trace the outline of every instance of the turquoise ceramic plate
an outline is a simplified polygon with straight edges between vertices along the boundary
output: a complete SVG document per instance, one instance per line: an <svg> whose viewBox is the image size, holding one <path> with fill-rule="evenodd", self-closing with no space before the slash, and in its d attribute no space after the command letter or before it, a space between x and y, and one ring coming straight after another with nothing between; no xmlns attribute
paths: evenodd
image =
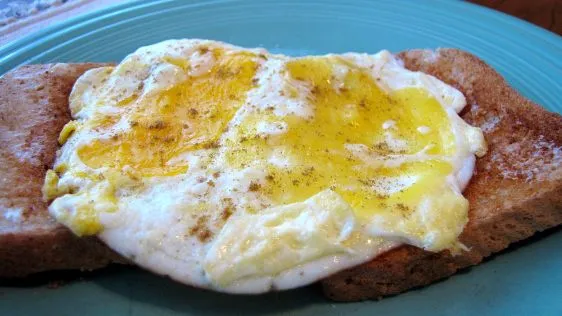
<svg viewBox="0 0 562 316"><path fill-rule="evenodd" d="M375 52L381 49L396 51L413 48L458 47L477 54L497 69L522 94L552 110L561 112L562 76L562 39L558 36L511 17L469 4L455 1L288 1L197 1L180 0L128 3L72 19L0 48L0 74L24 63L103 61L117 61L140 46L171 38L205 38L221 40L244 46L263 46L273 51L296 55L351 51ZM245 314L322 315L342 314L351 315L562 315L562 231L558 230L534 239L465 272L439 283L376 302L339 304L324 300L317 286L262 296L229 296L192 289L138 270L125 268L97 273L54 290L40 284L3 286L0 290L0 315L7 315L122 315Z"/></svg>

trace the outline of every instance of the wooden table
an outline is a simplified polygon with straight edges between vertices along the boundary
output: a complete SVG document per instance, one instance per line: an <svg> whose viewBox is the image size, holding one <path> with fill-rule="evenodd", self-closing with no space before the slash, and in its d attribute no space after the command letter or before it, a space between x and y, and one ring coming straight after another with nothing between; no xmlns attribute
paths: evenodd
<svg viewBox="0 0 562 316"><path fill-rule="evenodd" d="M490 8L515 16L528 21L560 35L562 35L562 0L471 0L471 2L489 7Z"/></svg>

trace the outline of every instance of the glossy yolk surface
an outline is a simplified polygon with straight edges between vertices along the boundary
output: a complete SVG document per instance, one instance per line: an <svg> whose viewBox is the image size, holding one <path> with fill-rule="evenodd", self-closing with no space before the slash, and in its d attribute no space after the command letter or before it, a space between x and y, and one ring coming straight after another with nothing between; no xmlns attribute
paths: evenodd
<svg viewBox="0 0 562 316"><path fill-rule="evenodd" d="M122 104L123 112L119 118L112 116L105 116L94 118L94 129L108 129L126 121L131 128L123 132L116 132L109 139L97 140L79 149L79 157L85 164L93 168L105 167L118 168L128 165L145 176L166 176L185 172L188 167L185 162L175 163L171 159L187 151L216 146L216 142L233 115L244 101L246 93L253 85L252 80L256 71L255 55L247 52L225 53L218 48L212 51L217 62L208 72L199 76L191 77L186 81L162 93L145 97L131 99ZM190 66L185 63L175 63L185 69Z"/></svg>
<svg viewBox="0 0 562 316"><path fill-rule="evenodd" d="M286 168L267 163L267 182L258 188L277 205L302 201L327 188L331 188L341 195L354 208L356 215L368 217L375 212L401 212L405 216L416 206L428 187L442 184L446 175L453 171L450 163L438 158L412 161L391 167L368 165L347 149L345 144L362 144L366 146L368 155L380 161L412 155L426 149L426 154L435 157L442 157L455 153L455 144L448 117L440 104L424 90L412 88L400 90L390 95L381 90L369 73L337 57L313 57L289 61L286 69L290 77L308 85L311 91L308 100L314 106L314 116L309 119L296 116L278 117L266 110L249 117L241 124L239 132L229 144L228 162L239 169L257 160L266 160L277 152L287 157L292 166ZM280 135L259 137L256 132L257 122L264 120L278 124L286 124L288 130ZM334 85L333 67L339 64L350 68L339 87ZM394 128L383 129L383 123L390 120L395 121ZM388 138L399 139L403 146L396 148ZM431 130L424 134L416 130L420 126L427 126ZM413 179L412 183L401 185L404 178Z"/></svg>

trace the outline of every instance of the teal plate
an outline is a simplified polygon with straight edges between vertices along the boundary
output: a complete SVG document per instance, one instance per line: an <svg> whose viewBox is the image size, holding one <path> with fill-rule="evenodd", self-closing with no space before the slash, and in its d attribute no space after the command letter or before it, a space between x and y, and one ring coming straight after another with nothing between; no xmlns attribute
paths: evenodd
<svg viewBox="0 0 562 316"><path fill-rule="evenodd" d="M562 38L515 18L463 2L439 0L427 1L313 1L231 1L227 0L203 1L179 0L126 3L65 21L0 48L0 74L22 64L53 62L117 61L140 46L172 38L204 38L220 40L247 47L262 46L275 52L296 55L351 51L374 52L384 48L393 51L416 48L457 47L478 55L495 68L522 94L553 111L562 112ZM74 280L57 289L50 289L44 284L13 284L0 286L0 315L192 315L213 314L340 315L562 315L562 231L558 229L541 235L489 260L485 263L436 284L379 301L341 304L324 299L318 286L259 296L232 296L193 289L133 268L115 268Z"/></svg>

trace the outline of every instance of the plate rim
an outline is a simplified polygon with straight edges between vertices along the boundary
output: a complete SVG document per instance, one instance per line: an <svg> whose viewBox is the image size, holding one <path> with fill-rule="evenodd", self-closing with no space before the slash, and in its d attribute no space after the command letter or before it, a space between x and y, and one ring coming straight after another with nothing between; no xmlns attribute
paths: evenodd
<svg viewBox="0 0 562 316"><path fill-rule="evenodd" d="M26 52L43 44L54 43L59 43L69 30L86 30L93 22L107 20L114 16L118 16L124 13L165 4L181 3L175 0L158 0L154 1L140 0L134 0L129 2L113 4L95 11L87 12L53 24L24 36L7 44L0 48L0 75L27 63L29 58L20 61L16 60ZM433 2L438 1L440 5L447 5L458 10L471 10L476 14L486 15L488 19L494 19L498 22L532 36L531 40L540 40L543 45L548 45L562 52L562 37L546 29L540 27L529 22L496 10L465 1L433 0ZM250 2L249 0L189 0L188 6L202 6L215 5L223 3ZM260 3L275 3L277 0L261 0ZM290 2L301 3L297 0L287 0ZM359 2L363 0L352 0Z"/></svg>
<svg viewBox="0 0 562 316"><path fill-rule="evenodd" d="M30 57L21 58L18 62L18 56L24 55L39 45L51 43L55 45L66 42L65 33L71 30L83 33L89 29L94 22L103 20L110 21L113 17L145 8L155 7L165 4L181 3L180 1L168 0L147 1L141 0L135 0L130 2L114 4L99 10L88 12L54 24L35 32L31 33L0 48L0 75L28 62ZM562 52L562 37L528 22L498 11L467 2L444 0L435 0L451 7L464 8L470 8L474 14L483 14L488 15L487 19L494 19L498 22L505 23L512 31L521 30L522 34L533 34L533 40L542 42L542 45L547 45ZM181 0L189 2L188 6L218 5L221 3L250 2L245 0L199 0ZM274 0L263 0L262 3L277 2ZM363 0L355 0L360 2Z"/></svg>

